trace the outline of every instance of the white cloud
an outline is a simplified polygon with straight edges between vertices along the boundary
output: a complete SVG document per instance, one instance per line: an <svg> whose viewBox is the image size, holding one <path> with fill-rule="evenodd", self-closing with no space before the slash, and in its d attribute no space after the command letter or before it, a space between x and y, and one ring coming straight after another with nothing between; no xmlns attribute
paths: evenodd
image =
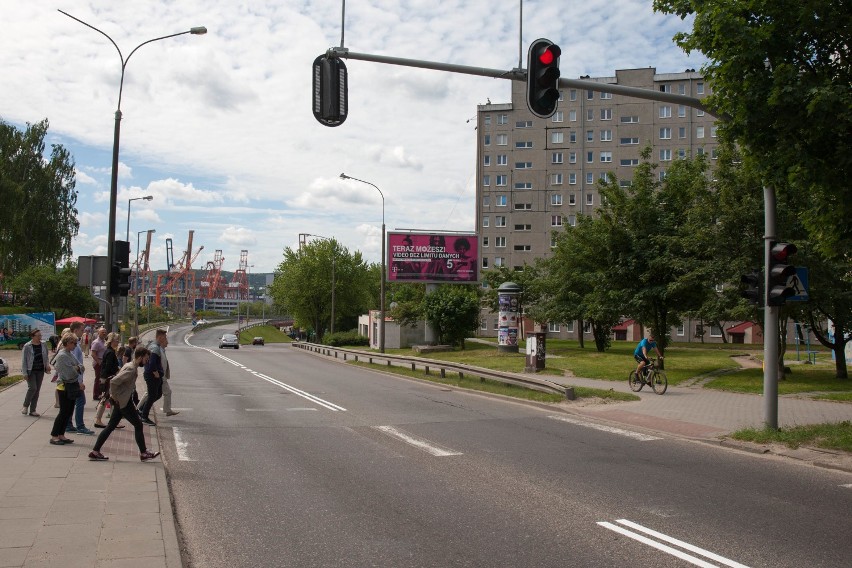
<svg viewBox="0 0 852 568"><path fill-rule="evenodd" d="M243 246L249 246L257 243L257 238L252 230L242 227L230 226L223 231L220 237L221 241L234 245Z"/></svg>

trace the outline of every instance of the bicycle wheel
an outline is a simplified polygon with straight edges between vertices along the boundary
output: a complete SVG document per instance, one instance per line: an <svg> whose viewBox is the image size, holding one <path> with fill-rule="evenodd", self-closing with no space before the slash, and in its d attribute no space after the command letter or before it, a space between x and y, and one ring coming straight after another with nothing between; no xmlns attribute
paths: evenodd
<svg viewBox="0 0 852 568"><path fill-rule="evenodd" d="M656 394L661 395L665 393L667 389L667 379L666 374L662 371L656 370L650 379L651 385L653 389Z"/></svg>
<svg viewBox="0 0 852 568"><path fill-rule="evenodd" d="M644 383L641 379L637 374L635 370L634 370L629 373L628 381L631 391L637 392L641 391L644 385Z"/></svg>

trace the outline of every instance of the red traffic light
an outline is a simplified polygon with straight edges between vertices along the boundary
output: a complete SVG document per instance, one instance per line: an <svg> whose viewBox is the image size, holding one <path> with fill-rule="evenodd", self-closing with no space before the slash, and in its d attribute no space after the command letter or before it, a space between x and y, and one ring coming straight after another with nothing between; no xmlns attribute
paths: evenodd
<svg viewBox="0 0 852 568"><path fill-rule="evenodd" d="M546 65L551 65L561 54L561 50L557 45L551 45L539 54L538 58L541 64Z"/></svg>
<svg viewBox="0 0 852 568"><path fill-rule="evenodd" d="M770 253L772 258L779 262L784 262L791 256L797 253L797 248L794 244L788 243L779 243L781 242L773 244Z"/></svg>

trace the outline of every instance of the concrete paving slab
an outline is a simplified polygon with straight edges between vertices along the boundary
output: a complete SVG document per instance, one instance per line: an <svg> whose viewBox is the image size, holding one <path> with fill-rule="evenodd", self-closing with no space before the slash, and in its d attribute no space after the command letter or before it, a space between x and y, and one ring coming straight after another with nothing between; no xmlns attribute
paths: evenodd
<svg viewBox="0 0 852 568"><path fill-rule="evenodd" d="M150 557L143 558L127 558L103 560L99 560L95 568L167 568L166 558Z"/></svg>
<svg viewBox="0 0 852 568"><path fill-rule="evenodd" d="M165 552L162 539L150 539L148 540L131 540L113 541L107 542L101 541L102 546L98 546L98 560L104 560L126 558L137 558L160 557L165 558Z"/></svg>
<svg viewBox="0 0 852 568"><path fill-rule="evenodd" d="M27 547L20 547L18 548L0 548L0 568L17 568L23 566L30 549Z"/></svg>

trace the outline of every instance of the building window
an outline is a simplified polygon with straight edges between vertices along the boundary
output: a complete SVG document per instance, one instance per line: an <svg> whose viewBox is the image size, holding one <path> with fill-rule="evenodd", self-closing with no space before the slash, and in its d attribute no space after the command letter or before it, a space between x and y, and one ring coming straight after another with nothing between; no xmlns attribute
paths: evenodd
<svg viewBox="0 0 852 568"><path fill-rule="evenodd" d="M600 131L600 141L604 142L611 141L613 140L613 136L612 131L611 129L605 129Z"/></svg>
<svg viewBox="0 0 852 568"><path fill-rule="evenodd" d="M659 155L660 157L660 161L671 161L672 157L672 154L671 149L660 149Z"/></svg>
<svg viewBox="0 0 852 568"><path fill-rule="evenodd" d="M515 203L514 205L514 209L517 210L532 210L532 204L530 203Z"/></svg>
<svg viewBox="0 0 852 568"><path fill-rule="evenodd" d="M517 190L531 190L532 188L532 183L530 182L516 182L514 185L514 189Z"/></svg>
<svg viewBox="0 0 852 568"><path fill-rule="evenodd" d="M591 326L590 322L586 321L583 326L583 332L584 334L588 334L591 333Z"/></svg>
<svg viewBox="0 0 852 568"><path fill-rule="evenodd" d="M498 115L497 124L500 125L506 125L508 122L508 115L506 114L500 114Z"/></svg>
<svg viewBox="0 0 852 568"><path fill-rule="evenodd" d="M506 225L506 217L504 216L495 216L495 227L505 227Z"/></svg>
<svg viewBox="0 0 852 568"><path fill-rule="evenodd" d="M505 265L505 257L495 257L494 260L494 266L497 267L501 267Z"/></svg>
<svg viewBox="0 0 852 568"><path fill-rule="evenodd" d="M483 331L487 331L488 325L487 327L487 322L485 318L483 318L480 323L480 329Z"/></svg>
<svg viewBox="0 0 852 568"><path fill-rule="evenodd" d="M482 268L487 269L489 266L488 257L483 256L482 259Z"/></svg>
<svg viewBox="0 0 852 568"><path fill-rule="evenodd" d="M632 181L630 180L626 180L623 179L619 180L619 187L623 188L627 188L631 186L632 185Z"/></svg>
<svg viewBox="0 0 852 568"><path fill-rule="evenodd" d="M497 236L499 237L495 237L495 247L498 248L505 248L506 246L506 237L504 236Z"/></svg>
<svg viewBox="0 0 852 568"><path fill-rule="evenodd" d="M700 147L696 148L696 155L698 156L702 156L706 153L705 152L703 147Z"/></svg>
<svg viewBox="0 0 852 568"><path fill-rule="evenodd" d="M569 142L572 143L576 143L577 141L576 131L570 131L569 134Z"/></svg>
<svg viewBox="0 0 852 568"><path fill-rule="evenodd" d="M710 152L711 158L712 160L716 160L718 157L718 152L717 148L712 148Z"/></svg>
<svg viewBox="0 0 852 568"><path fill-rule="evenodd" d="M485 195L482 200L482 205L485 207L490 207L490 197L491 196Z"/></svg>
<svg viewBox="0 0 852 568"><path fill-rule="evenodd" d="M490 247L489 246L489 237L487 236L483 236L482 239L482 243L484 248Z"/></svg>
<svg viewBox="0 0 852 568"><path fill-rule="evenodd" d="M672 107L668 105L661 105L659 108L659 118L671 118L672 114Z"/></svg>
<svg viewBox="0 0 852 568"><path fill-rule="evenodd" d="M559 333L560 331L560 324L558 323L548 323L548 332L553 333Z"/></svg>
<svg viewBox="0 0 852 568"><path fill-rule="evenodd" d="M587 109L587 115L586 120L590 122L594 120L594 109Z"/></svg>
<svg viewBox="0 0 852 568"><path fill-rule="evenodd" d="M701 139L705 138L704 137L704 127L702 126L697 126L696 129L696 138Z"/></svg>
<svg viewBox="0 0 852 568"><path fill-rule="evenodd" d="M517 127L515 128L532 128L534 122L530 121L517 121L515 126Z"/></svg>
<svg viewBox="0 0 852 568"><path fill-rule="evenodd" d="M722 328L717 325L711 325L710 328L710 337L722 337Z"/></svg>
<svg viewBox="0 0 852 568"><path fill-rule="evenodd" d="M696 84L696 93L700 95L704 94L704 84L703 82L699 82L697 83Z"/></svg>
<svg viewBox="0 0 852 568"><path fill-rule="evenodd" d="M570 193L572 194L569 194L569 205L576 205L576 196L574 193Z"/></svg>
<svg viewBox="0 0 852 568"><path fill-rule="evenodd" d="M592 193L587 193L586 196L586 205L593 205L594 203L593 199L594 197Z"/></svg>
<svg viewBox="0 0 852 568"><path fill-rule="evenodd" d="M517 149L528 149L533 148L533 142L531 141L519 141L521 142L516 142L515 147Z"/></svg>
<svg viewBox="0 0 852 568"><path fill-rule="evenodd" d="M620 161L620 165L628 167L632 166L636 166L640 163L638 158L630 158L628 159L621 159Z"/></svg>
<svg viewBox="0 0 852 568"><path fill-rule="evenodd" d="M496 186L506 186L507 184L507 176L505 175L497 175L496 178Z"/></svg>
<svg viewBox="0 0 852 568"><path fill-rule="evenodd" d="M686 106L684 105L679 105L678 108L678 118L682 118L686 117Z"/></svg>
<svg viewBox="0 0 852 568"><path fill-rule="evenodd" d="M620 144L623 145L638 145L639 143L639 138L637 137L624 137L620 138Z"/></svg>
<svg viewBox="0 0 852 568"><path fill-rule="evenodd" d="M508 135L506 134L497 134L496 140L496 144L498 145L505 146L508 144Z"/></svg>
<svg viewBox="0 0 852 568"><path fill-rule="evenodd" d="M486 228L489 227L489 222L490 218L488 216L484 216L482 220L482 227Z"/></svg>
<svg viewBox="0 0 852 568"><path fill-rule="evenodd" d="M599 172L598 177L598 179L606 183L608 174L605 172Z"/></svg>
<svg viewBox="0 0 852 568"><path fill-rule="evenodd" d="M639 123L639 117L635 115L631 115L633 116L624 116L620 117L620 122L624 124L630 124Z"/></svg>
<svg viewBox="0 0 852 568"><path fill-rule="evenodd" d="M525 244L527 245L514 245L513 248L514 251L531 251L531 245Z"/></svg>
<svg viewBox="0 0 852 568"><path fill-rule="evenodd" d="M659 90L660 92L669 93L671 92L671 85L669 84L662 84L664 85L659 85Z"/></svg>
<svg viewBox="0 0 852 568"><path fill-rule="evenodd" d="M553 235L551 235L550 244L550 248L556 248L557 244L557 238Z"/></svg>
<svg viewBox="0 0 852 568"><path fill-rule="evenodd" d="M491 162L490 155L485 155L484 157L484 161L483 166L487 167L491 165Z"/></svg>
<svg viewBox="0 0 852 568"><path fill-rule="evenodd" d="M555 164L562 164L563 162L563 153L561 152L553 152L552 155L552 163Z"/></svg>
<svg viewBox="0 0 852 568"><path fill-rule="evenodd" d="M699 117L703 117L705 114L704 110L698 109L696 111L696 116Z"/></svg>
<svg viewBox="0 0 852 568"><path fill-rule="evenodd" d="M594 174L591 172L587 172L586 175L586 185L590 185L594 184Z"/></svg>
<svg viewBox="0 0 852 568"><path fill-rule="evenodd" d="M551 185L562 185L563 183L563 174L561 173L555 173L550 175L550 181Z"/></svg>
<svg viewBox="0 0 852 568"><path fill-rule="evenodd" d="M593 141L594 141L594 130L587 130L586 133L586 140L590 142Z"/></svg>
<svg viewBox="0 0 852 568"><path fill-rule="evenodd" d="M592 151L588 151L587 154L587 158L586 162L589 163L593 163L594 161L594 152Z"/></svg>
<svg viewBox="0 0 852 568"><path fill-rule="evenodd" d="M660 170L659 175L659 181L664 181L666 177L666 171L664 170Z"/></svg>
<svg viewBox="0 0 852 568"><path fill-rule="evenodd" d="M576 226L576 216L574 215L569 215L568 218L568 222L569 226L573 227Z"/></svg>
<svg viewBox="0 0 852 568"><path fill-rule="evenodd" d="M484 115L483 116L484 122L484 126L490 126L491 124L491 116L488 114Z"/></svg>
<svg viewBox="0 0 852 568"><path fill-rule="evenodd" d="M577 120L577 111L575 110L569 110L569 121L574 122L578 121Z"/></svg>
<svg viewBox="0 0 852 568"><path fill-rule="evenodd" d="M490 186L490 182L491 176L489 175L484 175L483 177L483 181L482 185L486 187Z"/></svg>
<svg viewBox="0 0 852 568"><path fill-rule="evenodd" d="M550 202L552 206L561 206L563 203L563 198L561 194L553 193L555 194L551 194L550 198Z"/></svg>
<svg viewBox="0 0 852 568"><path fill-rule="evenodd" d="M514 230L517 231L531 231L531 224L518 224L514 225Z"/></svg>
<svg viewBox="0 0 852 568"><path fill-rule="evenodd" d="M679 127L678 131L678 135L679 139L685 139L686 137L686 127Z"/></svg>
<svg viewBox="0 0 852 568"><path fill-rule="evenodd" d="M576 164L577 162L577 153L575 152L569 152L569 163L572 164Z"/></svg>
<svg viewBox="0 0 852 568"><path fill-rule="evenodd" d="M573 172L568 174L568 183L572 185L574 185L577 183L576 178L576 173L573 173Z"/></svg>
<svg viewBox="0 0 852 568"><path fill-rule="evenodd" d="M577 90L575 89L570 89L569 92L569 101L576 101L577 99Z"/></svg>
<svg viewBox="0 0 852 568"><path fill-rule="evenodd" d="M659 138L662 139L671 139L672 133L672 129L669 127L663 127L659 129Z"/></svg>
<svg viewBox="0 0 852 568"><path fill-rule="evenodd" d="M485 134L483 137L483 142L484 146L490 146L491 142L491 135L489 134Z"/></svg>
<svg viewBox="0 0 852 568"><path fill-rule="evenodd" d="M495 198L495 205L499 207L503 207L507 206L507 196L505 195L497 195Z"/></svg>
<svg viewBox="0 0 852 568"><path fill-rule="evenodd" d="M681 83L682 84L678 84L678 94L683 95L687 94L686 93L686 88L685 84Z"/></svg>
<svg viewBox="0 0 852 568"><path fill-rule="evenodd" d="M563 222L562 216L560 215L552 215L551 218L551 226L554 227L561 227Z"/></svg>
<svg viewBox="0 0 852 568"><path fill-rule="evenodd" d="M679 336L683 337L685 334L685 327L683 323L681 322L677 327L676 333L678 337Z"/></svg>
<svg viewBox="0 0 852 568"><path fill-rule="evenodd" d="M711 126L710 131L710 135L712 138L716 138L717 136L717 126Z"/></svg>
<svg viewBox="0 0 852 568"><path fill-rule="evenodd" d="M686 156L686 150L683 148L679 148L678 151L678 158L680 159L684 159Z"/></svg>
<svg viewBox="0 0 852 568"><path fill-rule="evenodd" d="M497 155L497 159L496 161L498 166L503 166L507 165L507 155Z"/></svg>
<svg viewBox="0 0 852 568"><path fill-rule="evenodd" d="M613 156L611 151L601 151L600 154L600 162L605 163L607 163L612 162Z"/></svg>
<svg viewBox="0 0 852 568"><path fill-rule="evenodd" d="M558 144L563 143L564 139L564 133L561 131L551 132L551 143L556 144Z"/></svg>
<svg viewBox="0 0 852 568"><path fill-rule="evenodd" d="M568 333L573 333L574 331L574 322L572 321L570 322L566 322L566 330L564 330Z"/></svg>
<svg viewBox="0 0 852 568"><path fill-rule="evenodd" d="M553 114L552 118L552 122L556 123L560 123L563 122L563 111L557 111Z"/></svg>
<svg viewBox="0 0 852 568"><path fill-rule="evenodd" d="M515 168L518 169L531 169L532 167L532 162L516 162L515 164Z"/></svg>
<svg viewBox="0 0 852 568"><path fill-rule="evenodd" d="M612 120L612 109L610 108L603 108L605 109L600 109L600 116L601 120Z"/></svg>
<svg viewBox="0 0 852 568"><path fill-rule="evenodd" d="M594 96L594 91L588 90L586 92L586 96L587 100L593 100Z"/></svg>
<svg viewBox="0 0 852 568"><path fill-rule="evenodd" d="M600 99L603 100L607 100L612 99L612 93L604 92L600 92Z"/></svg>

